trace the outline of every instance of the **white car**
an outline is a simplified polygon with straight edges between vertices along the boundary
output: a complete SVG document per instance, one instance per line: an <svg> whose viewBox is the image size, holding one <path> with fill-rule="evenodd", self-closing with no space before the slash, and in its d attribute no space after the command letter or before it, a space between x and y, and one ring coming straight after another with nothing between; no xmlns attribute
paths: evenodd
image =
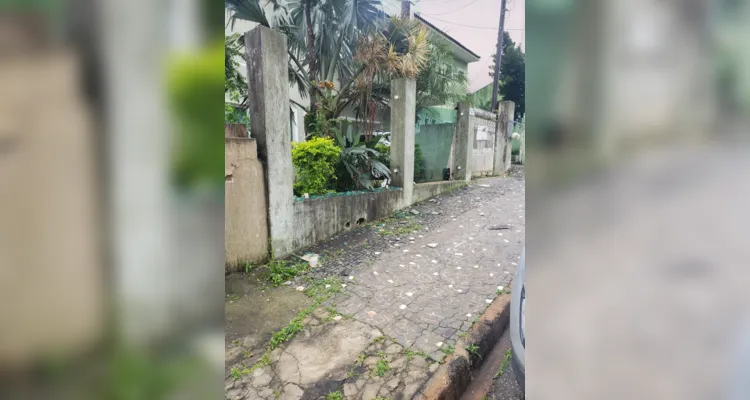
<svg viewBox="0 0 750 400"><path fill-rule="evenodd" d="M524 247L517 271L512 284L511 300L510 305L510 335L512 356L511 361L515 376L521 389L525 391L525 300L526 296L525 289L525 249Z"/></svg>

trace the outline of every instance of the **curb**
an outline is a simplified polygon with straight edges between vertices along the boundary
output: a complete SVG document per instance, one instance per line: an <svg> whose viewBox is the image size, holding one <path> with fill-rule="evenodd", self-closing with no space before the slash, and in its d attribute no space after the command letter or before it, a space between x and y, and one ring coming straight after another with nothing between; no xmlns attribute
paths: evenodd
<svg viewBox="0 0 750 400"><path fill-rule="evenodd" d="M484 312L468 333L467 337L458 341L455 347L455 352L444 359L444 363L437 369L431 378L427 381L422 389L414 398L421 400L458 400L470 384L472 372L477 370L482 366L483 361L492 350L503 334L509 323L510 317L510 294L502 294L496 298ZM470 354L466 349L471 344L478 346L477 354Z"/></svg>

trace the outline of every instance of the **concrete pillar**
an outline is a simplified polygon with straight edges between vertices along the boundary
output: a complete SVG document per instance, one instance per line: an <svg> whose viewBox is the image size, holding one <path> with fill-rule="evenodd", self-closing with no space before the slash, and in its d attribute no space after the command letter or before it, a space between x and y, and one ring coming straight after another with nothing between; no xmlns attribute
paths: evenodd
<svg viewBox="0 0 750 400"><path fill-rule="evenodd" d="M502 175L510 168L511 160L511 152L512 148L511 137L513 130L513 120L515 105L512 101L503 101L499 103L499 112L498 121L496 127L493 166L493 175Z"/></svg>
<svg viewBox="0 0 750 400"><path fill-rule="evenodd" d="M471 160L473 149L474 137L474 133L470 128L470 106L468 102L461 102L458 106L456 129L454 152L453 154L455 170L451 172L455 180L461 180L470 181L472 177L471 168Z"/></svg>
<svg viewBox="0 0 750 400"><path fill-rule="evenodd" d="M391 91L392 97L390 102L391 108L391 180L392 184L403 188L403 199L404 205L412 205L414 178L414 158L416 111L416 81L412 79L402 78L391 81Z"/></svg>
<svg viewBox="0 0 750 400"><path fill-rule="evenodd" d="M258 156L265 166L265 179L268 203L268 219L271 250L274 257L282 257L292 253L293 186L294 175L291 154L289 91L287 72L287 41L284 35L269 28L258 26L247 33L245 37L249 92L249 109L251 117L251 130L253 137L257 140Z"/></svg>

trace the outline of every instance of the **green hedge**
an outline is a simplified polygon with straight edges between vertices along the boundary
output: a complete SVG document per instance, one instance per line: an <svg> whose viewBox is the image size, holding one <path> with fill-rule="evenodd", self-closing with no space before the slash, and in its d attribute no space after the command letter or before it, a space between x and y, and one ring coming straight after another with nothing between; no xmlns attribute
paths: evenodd
<svg viewBox="0 0 750 400"><path fill-rule="evenodd" d="M292 161L295 169L296 177L293 188L296 196L303 196L306 192L310 195L320 195L335 192L336 184L336 167L339 162L341 149L334 144L333 139L321 138L313 138L305 142L293 143L292 150Z"/></svg>

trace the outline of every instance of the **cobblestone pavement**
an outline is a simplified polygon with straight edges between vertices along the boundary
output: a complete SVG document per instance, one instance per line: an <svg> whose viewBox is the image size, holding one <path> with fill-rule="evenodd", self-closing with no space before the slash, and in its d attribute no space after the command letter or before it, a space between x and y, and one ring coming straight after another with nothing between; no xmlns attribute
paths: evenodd
<svg viewBox="0 0 750 400"><path fill-rule="evenodd" d="M508 290L524 243L524 191L523 170L515 169L511 177L482 179L463 189L427 201L400 212L398 217L349 232L310 250L323 256L322 265L311 274L316 277L339 276L345 284L344 290L323 305L335 309L341 316L328 315L322 308L304 321L305 329L291 340L271 353L270 363L237 380L227 377L226 391L228 399L318 399L337 392L345 399L409 399L419 390L459 338L497 295L499 290Z"/></svg>
<svg viewBox="0 0 750 400"><path fill-rule="evenodd" d="M402 345L424 351L439 361L443 355L439 347L454 344L461 332L468 330L474 320L496 296L498 290L508 290L523 245L524 233L524 185L522 180L490 178L482 181L451 201L465 209L463 213L455 212L444 225L398 240L372 264L348 277L357 284L335 300L339 312L352 315L356 319L378 327L388 336L395 338ZM420 213L440 212L441 202L437 201L414 207Z"/></svg>

